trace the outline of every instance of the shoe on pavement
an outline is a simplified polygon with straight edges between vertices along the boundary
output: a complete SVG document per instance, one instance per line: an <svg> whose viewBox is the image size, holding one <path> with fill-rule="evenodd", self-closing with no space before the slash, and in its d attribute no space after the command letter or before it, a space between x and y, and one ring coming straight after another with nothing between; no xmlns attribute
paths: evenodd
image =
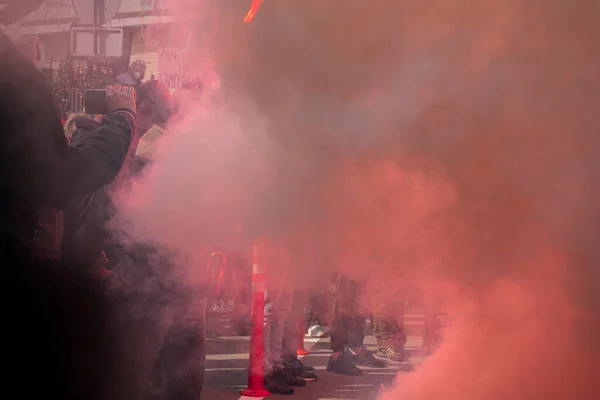
<svg viewBox="0 0 600 400"><path fill-rule="evenodd" d="M297 377L302 379L308 382L312 382L317 380L318 378L313 367L308 366L304 364L298 359L294 359L294 360L284 363L285 367L291 369L292 373Z"/></svg>
<svg viewBox="0 0 600 400"><path fill-rule="evenodd" d="M282 371L286 384L292 387L301 387L306 386L307 382L307 381L296 376L291 368L284 368Z"/></svg>
<svg viewBox="0 0 600 400"><path fill-rule="evenodd" d="M294 394L294 389L287 384L283 371L284 370L279 370L268 373L265 377L265 389L269 391L270 393L275 394L291 395Z"/></svg>
<svg viewBox="0 0 600 400"><path fill-rule="evenodd" d="M329 336L329 333L327 327L321 325L315 324L316 325L311 325L308 330L309 335L314 338L324 338Z"/></svg>
<svg viewBox="0 0 600 400"><path fill-rule="evenodd" d="M354 360L354 364L362 366L372 368L385 368L386 364L382 361L375 358L372 352L369 351L363 347L359 349L348 349L348 353Z"/></svg>
<svg viewBox="0 0 600 400"><path fill-rule="evenodd" d="M315 373L315 368L311 366L309 366L303 363L298 359L296 358L293 362L298 365L305 370L311 372L311 373Z"/></svg>
<svg viewBox="0 0 600 400"><path fill-rule="evenodd" d="M399 351L392 346L387 346L385 347L379 347L377 353L378 356L386 358L394 362L404 362L409 360L405 355L403 350Z"/></svg>
<svg viewBox="0 0 600 400"><path fill-rule="evenodd" d="M334 353L330 358L326 368L328 371L344 375L353 376L358 376L362 375L362 371L354 365L350 356L346 353Z"/></svg>

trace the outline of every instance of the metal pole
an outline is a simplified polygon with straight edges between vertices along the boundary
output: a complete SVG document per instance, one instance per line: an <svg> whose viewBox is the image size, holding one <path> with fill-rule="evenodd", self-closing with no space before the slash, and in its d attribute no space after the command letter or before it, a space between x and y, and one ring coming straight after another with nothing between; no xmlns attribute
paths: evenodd
<svg viewBox="0 0 600 400"><path fill-rule="evenodd" d="M94 20L94 28L98 28L102 26L105 22L105 0L94 0L93 14ZM105 54L106 48L106 39L103 35L99 44L99 36L97 31L94 31L94 53L96 56L100 54Z"/></svg>

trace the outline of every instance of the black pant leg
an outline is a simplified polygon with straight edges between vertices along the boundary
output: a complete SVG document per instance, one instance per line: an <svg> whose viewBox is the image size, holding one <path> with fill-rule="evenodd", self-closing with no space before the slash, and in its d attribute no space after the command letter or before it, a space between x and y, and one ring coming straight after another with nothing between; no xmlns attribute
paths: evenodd
<svg viewBox="0 0 600 400"><path fill-rule="evenodd" d="M200 400L204 381L205 357L205 311L201 309L191 313L185 312L178 316L169 330L161 351L162 363L162 392L164 400Z"/></svg>

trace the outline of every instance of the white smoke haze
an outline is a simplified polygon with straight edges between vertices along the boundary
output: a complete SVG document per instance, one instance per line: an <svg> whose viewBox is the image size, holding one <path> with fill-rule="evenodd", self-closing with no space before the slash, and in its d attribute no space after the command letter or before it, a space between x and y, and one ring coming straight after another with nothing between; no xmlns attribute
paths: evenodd
<svg viewBox="0 0 600 400"><path fill-rule="evenodd" d="M154 164L146 171L141 179L135 181L130 192L119 200L119 218L123 218L128 233L141 240L163 244L179 250L192 260L190 267L202 275L201 266L205 265L212 251L241 252L248 258L251 235L245 232L244 218L252 209L265 174L264 161L269 146L265 135L265 122L259 118L253 110L235 110L219 101L194 105L193 112L170 126L166 135L160 139L155 155Z"/></svg>
<svg viewBox="0 0 600 400"><path fill-rule="evenodd" d="M195 257L201 265L214 247L244 252L256 237L268 237L298 251L323 254L328 263L316 279L312 264L290 270L308 286L317 285L328 272L340 271L352 277L375 279L392 298L398 285L407 281L439 291L452 321L440 350L415 373L398 377L396 386L383 399L495 400L508 398L546 400L597 399L600 392L600 252L596 243L600 234L599 158L600 150L600 2L592 0L421 1L403 0L265 0L252 24L241 22L251 2L171 0L176 14L197 12L197 21L176 26L180 32L194 30L194 48L219 71L221 82L214 99L196 107L196 111L172 128L158 148L157 161L143 182L137 183L121 208L135 235L170 244Z"/></svg>

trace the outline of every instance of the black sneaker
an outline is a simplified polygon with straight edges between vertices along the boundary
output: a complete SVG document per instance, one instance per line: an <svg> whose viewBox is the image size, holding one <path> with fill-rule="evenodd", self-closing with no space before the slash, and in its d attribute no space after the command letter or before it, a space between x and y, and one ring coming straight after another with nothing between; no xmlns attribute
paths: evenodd
<svg viewBox="0 0 600 400"><path fill-rule="evenodd" d="M350 356L353 357L355 363L358 365L370 368L384 368L385 364L384 362L375 358L373 353L364 348L356 350L350 349L347 351Z"/></svg>
<svg viewBox="0 0 600 400"><path fill-rule="evenodd" d="M291 362L298 366L302 368L302 369L312 373L315 373L315 369L314 367L303 364L300 360L296 358Z"/></svg>
<svg viewBox="0 0 600 400"><path fill-rule="evenodd" d="M378 356L386 358L394 362L404 362L409 359L405 356L404 351L400 351L396 350L393 346L387 346L385 347L379 347L377 353Z"/></svg>
<svg viewBox="0 0 600 400"><path fill-rule="evenodd" d="M313 367L307 366L303 364L299 359L293 359L295 360L285 363L284 362L285 367L290 369L295 376L304 380L308 382L312 382L317 380L318 378Z"/></svg>
<svg viewBox="0 0 600 400"><path fill-rule="evenodd" d="M288 385L284 375L283 370L280 370L269 373L265 376L265 389L274 394L278 394L289 395L294 394L294 389Z"/></svg>
<svg viewBox="0 0 600 400"><path fill-rule="evenodd" d="M334 353L330 358L326 368L328 371L344 375L353 376L358 376L362 375L362 371L354 365L350 356L346 353Z"/></svg>
<svg viewBox="0 0 600 400"><path fill-rule="evenodd" d="M296 387L301 387L306 386L306 380L300 378L295 375L293 370L290 368L284 368L282 371L284 377L286 382L289 386Z"/></svg>

